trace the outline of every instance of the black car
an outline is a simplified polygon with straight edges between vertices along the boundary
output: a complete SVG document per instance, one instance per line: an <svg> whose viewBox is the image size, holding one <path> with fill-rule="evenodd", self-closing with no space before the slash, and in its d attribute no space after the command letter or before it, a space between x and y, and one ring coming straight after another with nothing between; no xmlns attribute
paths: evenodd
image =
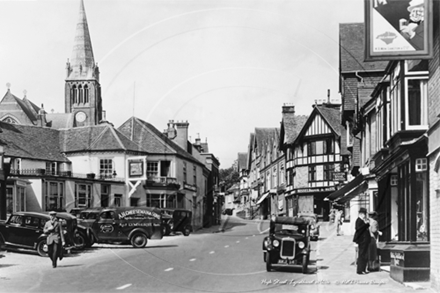
<svg viewBox="0 0 440 293"><path fill-rule="evenodd" d="M318 215L313 213L301 213L297 215L300 217L309 220L311 224L310 231L310 238L312 241L316 241L319 239L320 231L320 227L318 223Z"/></svg>
<svg viewBox="0 0 440 293"><path fill-rule="evenodd" d="M92 224L98 219L100 212L103 208L89 208L91 209L87 209L80 211L80 212L77 216L78 221L78 225L82 228L80 232L85 238L85 246L87 247L91 247L96 241L94 237L93 238L92 228Z"/></svg>
<svg viewBox="0 0 440 293"><path fill-rule="evenodd" d="M310 234L311 222L306 219L298 217L272 217L270 223L269 236L265 237L263 241L263 250L264 260L266 263L266 269L269 273L272 269L273 265L280 265L284 266L295 265L302 265L302 273L306 274L310 256Z"/></svg>
<svg viewBox="0 0 440 293"><path fill-rule="evenodd" d="M185 236L189 236L193 229L191 224L192 220L192 212L188 210L182 209L162 209L162 217L163 229L165 233L162 235L168 235L171 233L177 234L175 233L181 232Z"/></svg>
<svg viewBox="0 0 440 293"><path fill-rule="evenodd" d="M48 249L46 242L47 235L43 231L44 225L50 218L49 214L34 212L17 212L11 214L7 221L0 221L0 245L4 248L10 247L36 250L40 256L47 256ZM75 237L77 230L75 217L63 215L67 213L62 213L56 216L61 220L67 248L71 248L75 247Z"/></svg>

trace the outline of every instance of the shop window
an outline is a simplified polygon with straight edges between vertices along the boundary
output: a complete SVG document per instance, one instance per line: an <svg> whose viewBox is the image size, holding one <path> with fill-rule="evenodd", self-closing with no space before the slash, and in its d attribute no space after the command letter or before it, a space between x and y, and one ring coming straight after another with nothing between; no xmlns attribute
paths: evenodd
<svg viewBox="0 0 440 293"><path fill-rule="evenodd" d="M75 207L86 208L91 207L92 186L88 184L76 184L75 187Z"/></svg>
<svg viewBox="0 0 440 293"><path fill-rule="evenodd" d="M115 194L114 197L114 206L117 207L121 207L122 205L122 195L120 194Z"/></svg>

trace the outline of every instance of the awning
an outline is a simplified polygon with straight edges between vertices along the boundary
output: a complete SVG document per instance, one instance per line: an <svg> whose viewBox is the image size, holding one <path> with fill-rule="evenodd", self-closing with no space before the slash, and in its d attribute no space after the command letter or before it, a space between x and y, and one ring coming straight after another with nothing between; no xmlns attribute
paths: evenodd
<svg viewBox="0 0 440 293"><path fill-rule="evenodd" d="M332 193L324 199L326 200L335 201L336 201L343 197L344 196L348 193L351 193L353 190L364 182L364 176L360 174L354 179L346 184L341 188Z"/></svg>
<svg viewBox="0 0 440 293"><path fill-rule="evenodd" d="M368 183L365 179L363 182L349 191L345 193L345 195L335 200L337 202L342 204L346 202L351 200L351 199L364 192L364 191L368 189Z"/></svg>
<svg viewBox="0 0 440 293"><path fill-rule="evenodd" d="M271 192L267 192L265 193L264 193L256 203L258 206L263 200L267 199L266 198L270 193Z"/></svg>

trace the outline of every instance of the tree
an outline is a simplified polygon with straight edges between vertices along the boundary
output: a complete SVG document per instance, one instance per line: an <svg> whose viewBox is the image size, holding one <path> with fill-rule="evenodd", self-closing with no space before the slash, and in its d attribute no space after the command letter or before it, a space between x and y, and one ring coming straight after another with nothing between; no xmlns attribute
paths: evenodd
<svg viewBox="0 0 440 293"><path fill-rule="evenodd" d="M219 173L220 181L223 185L223 190L225 191L231 187L234 184L238 182L239 182L239 173L235 168L231 167L230 168L224 169L220 169Z"/></svg>

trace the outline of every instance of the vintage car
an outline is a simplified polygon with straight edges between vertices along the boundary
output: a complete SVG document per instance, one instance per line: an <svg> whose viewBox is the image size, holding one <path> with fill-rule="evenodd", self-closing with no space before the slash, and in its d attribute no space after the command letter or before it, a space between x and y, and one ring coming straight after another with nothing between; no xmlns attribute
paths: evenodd
<svg viewBox="0 0 440 293"><path fill-rule="evenodd" d="M312 241L316 241L319 239L320 231L320 226L318 222L318 215L313 213L299 213L298 216L305 219L310 220L312 227L311 225L310 232L310 237Z"/></svg>
<svg viewBox="0 0 440 293"><path fill-rule="evenodd" d="M119 207L115 208L105 208L100 211L98 217L91 223L90 230L91 236L96 243L131 243L133 247L138 248L145 247L149 239L162 239L163 235L162 224L162 214L160 210L155 208L141 207Z"/></svg>
<svg viewBox="0 0 440 293"><path fill-rule="evenodd" d="M284 266L295 265L302 265L302 273L306 274L310 256L310 229L312 225L309 220L298 217L278 217L272 216L270 223L269 235L263 239L263 250L264 260L266 263L266 269L269 273L275 264Z"/></svg>
<svg viewBox="0 0 440 293"><path fill-rule="evenodd" d="M191 224L192 218L192 212L188 210L182 209L163 209L162 212L163 222L164 226L163 229L165 233L164 235L168 235L172 233L176 234L180 232L185 236L189 236L193 229Z"/></svg>
<svg viewBox="0 0 440 293"><path fill-rule="evenodd" d="M30 212L17 212L11 214L7 221L0 221L0 245L5 248L8 247L36 250L40 256L47 256L48 249L46 243L47 236L43 231L44 226L47 221L50 220L50 216L46 213ZM66 244L65 249L69 250L78 246L76 242L79 242L77 238L78 229L75 217L66 213L58 213L57 216L62 224Z"/></svg>

